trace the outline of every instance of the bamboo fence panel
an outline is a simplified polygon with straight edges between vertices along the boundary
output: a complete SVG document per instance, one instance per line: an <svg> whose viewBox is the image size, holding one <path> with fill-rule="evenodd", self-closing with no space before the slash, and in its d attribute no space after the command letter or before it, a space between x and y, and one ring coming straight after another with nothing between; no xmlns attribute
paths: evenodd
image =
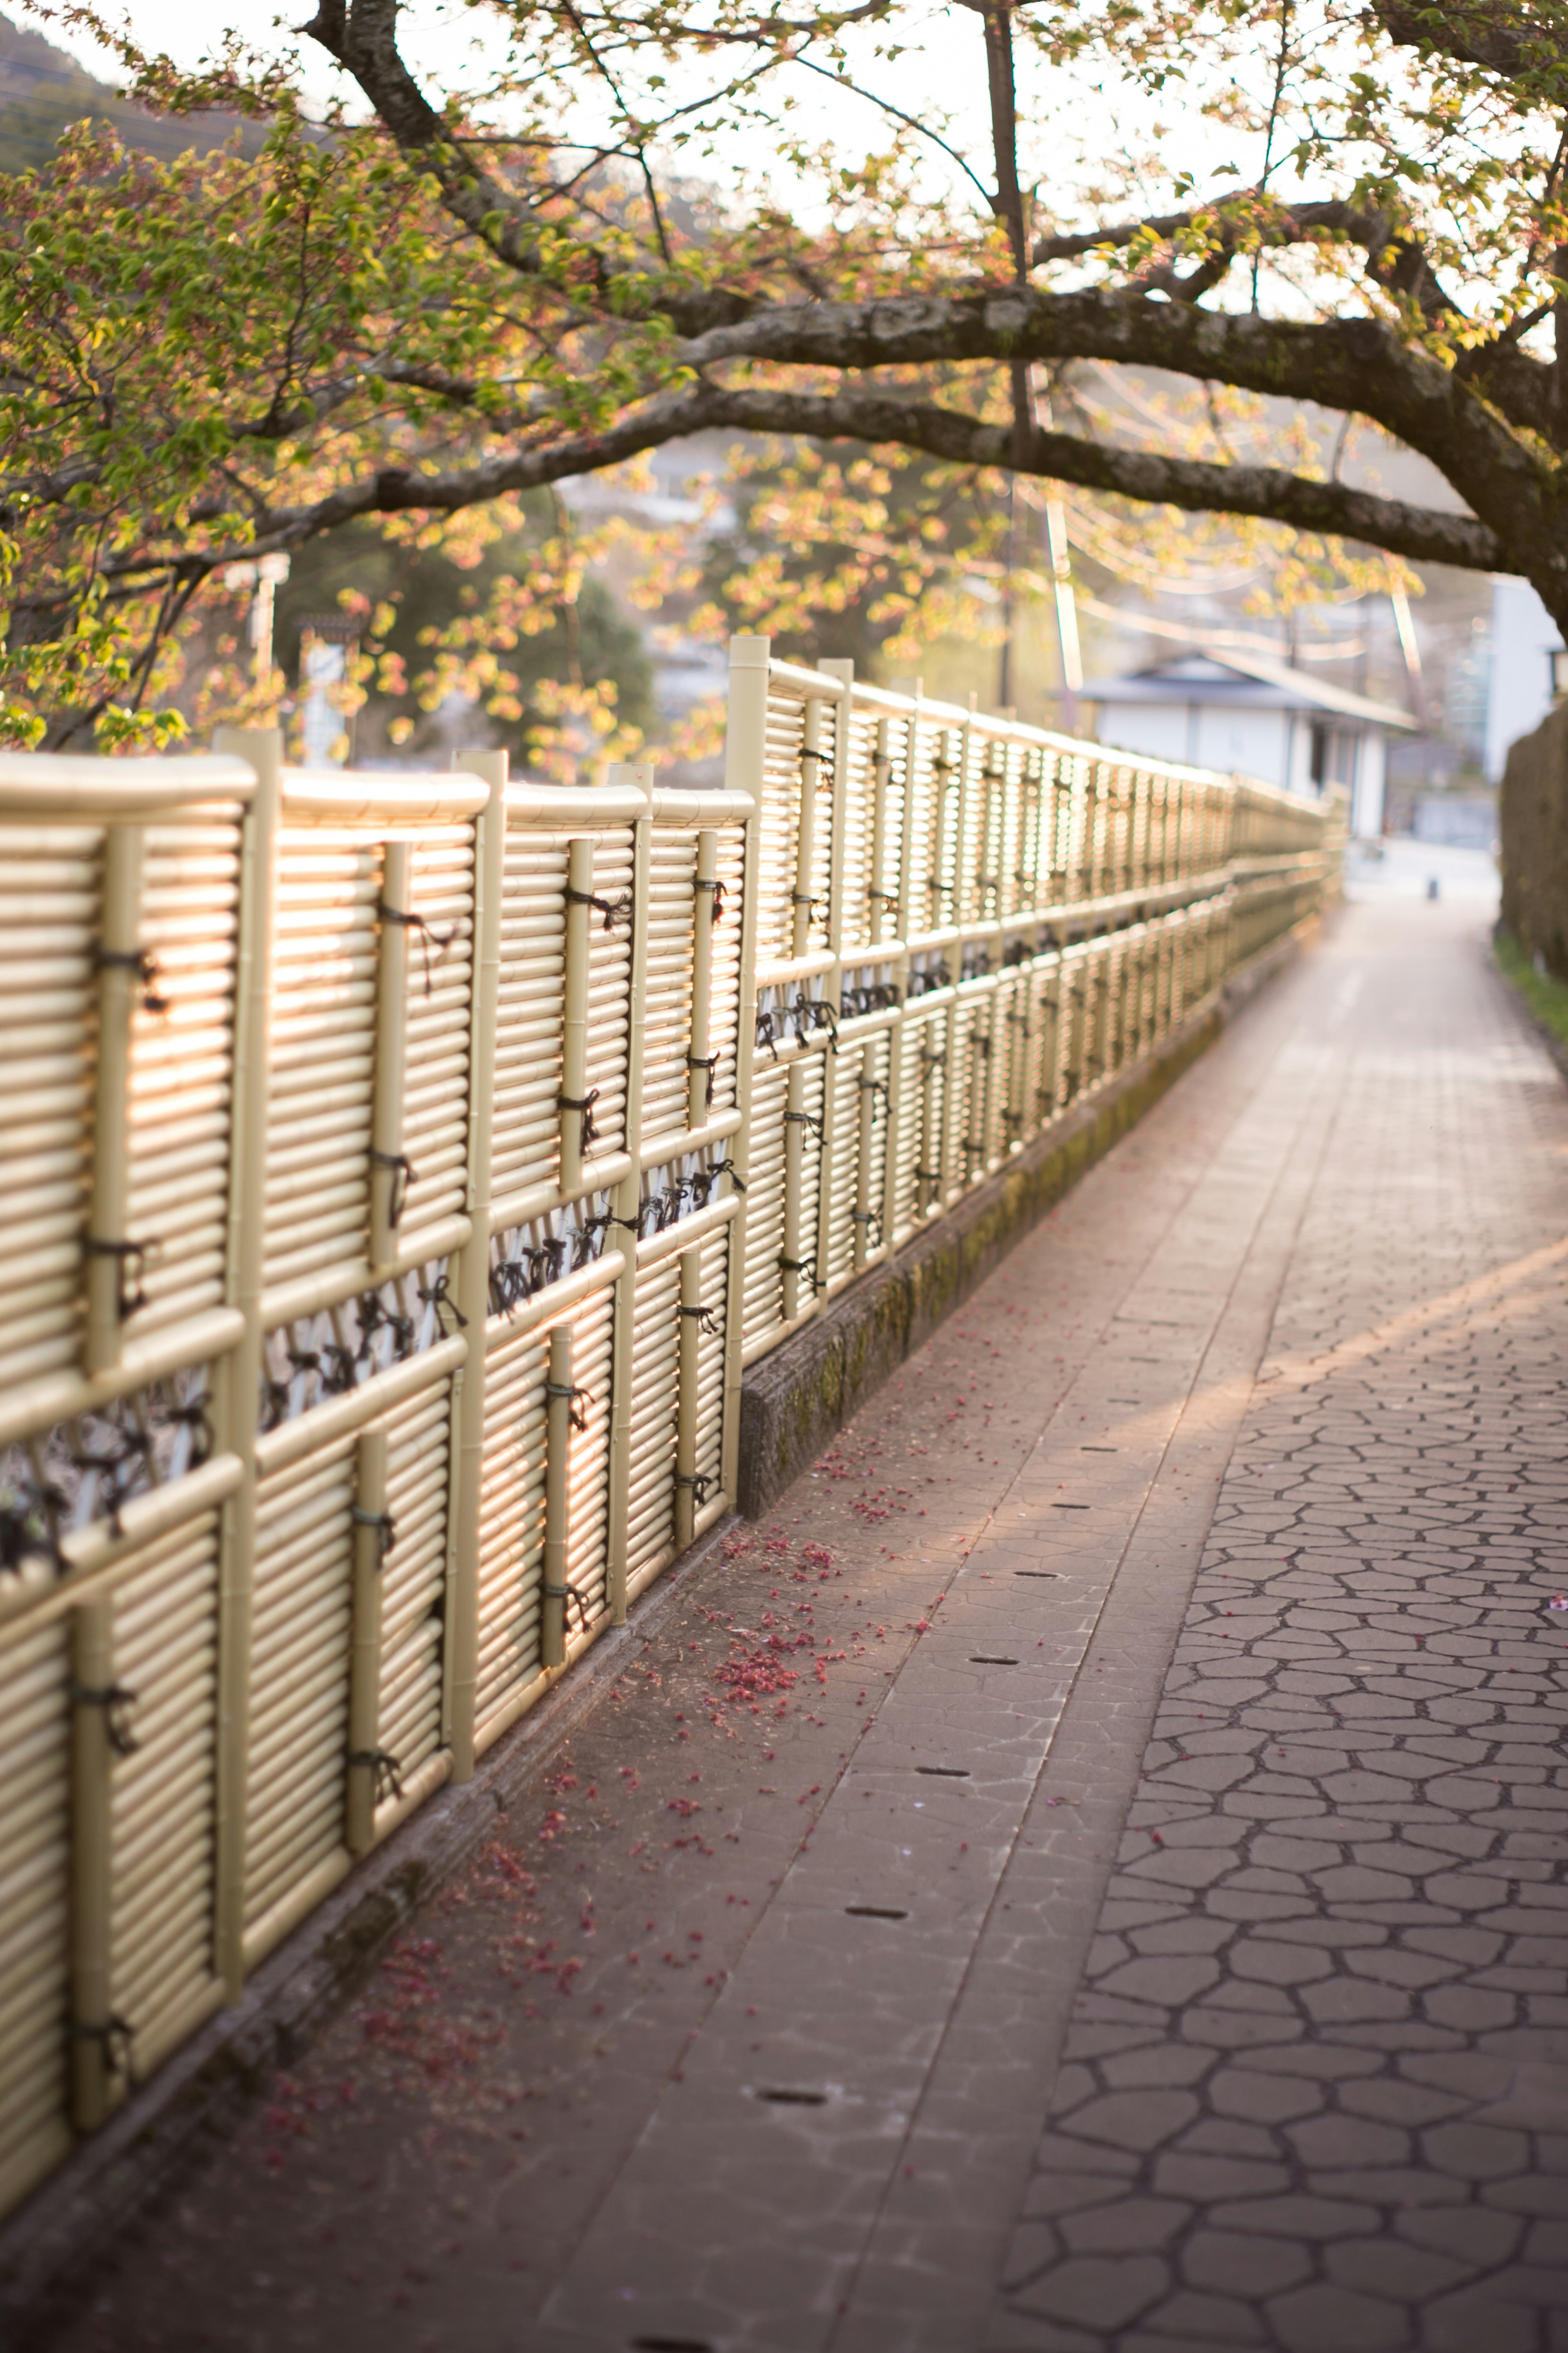
<svg viewBox="0 0 1568 2353"><path fill-rule="evenodd" d="M805 671L735 640L726 789L671 793L635 767L590 790L508 783L500 754L468 754L452 777L290 775L271 736L234 736L213 758L112 762L0 756L0 1270L11 1311L0 1356L0 2206L16 2202L212 2012L363 1853L526 1711L649 1580L731 1505L743 1368L1138 1058L1333 890L1340 815L1248 784L1131 761L981 714L857 683L847 662Z"/></svg>

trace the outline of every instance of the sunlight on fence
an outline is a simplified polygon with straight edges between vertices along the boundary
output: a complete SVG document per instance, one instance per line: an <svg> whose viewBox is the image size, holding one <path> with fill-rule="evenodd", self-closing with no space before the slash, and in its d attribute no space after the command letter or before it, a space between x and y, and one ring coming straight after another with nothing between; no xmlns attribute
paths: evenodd
<svg viewBox="0 0 1568 2353"><path fill-rule="evenodd" d="M0 1358L0 2208L16 2202L197 2027L377 1841L504 1732L731 1502L743 1369L1188 1018L1235 968L1318 907L1338 876L1337 813L1236 780L1142 764L1001 721L854 684L847 665L794 669L744 638L733 644L726 791L677 794L625 767L596 789L507 784L503 754L467 755L452 777L280 772L274 738L233 735L211 757L116 762L0 754L1 1263L7 1309Z"/></svg>

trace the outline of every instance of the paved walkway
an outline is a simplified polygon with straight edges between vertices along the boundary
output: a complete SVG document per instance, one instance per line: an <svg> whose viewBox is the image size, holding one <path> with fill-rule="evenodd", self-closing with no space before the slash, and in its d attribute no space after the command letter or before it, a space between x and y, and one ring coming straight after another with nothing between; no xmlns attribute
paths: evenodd
<svg viewBox="0 0 1568 2353"><path fill-rule="evenodd" d="M734 1539L656 1609L641 1656L581 1729L549 1787L521 1790L491 1852L380 1971L377 1982L50 2341L77 2353L194 2347L394 2353L1191 2353L1247 2346L1305 2353L1556 2353L1568 2347L1568 1799L1557 1752L1567 1636L1546 1607L1568 1570L1560 1386L1568 1331L1568 1097L1487 961L1483 904L1381 888L1259 1003L880 1397L760 1531Z"/></svg>

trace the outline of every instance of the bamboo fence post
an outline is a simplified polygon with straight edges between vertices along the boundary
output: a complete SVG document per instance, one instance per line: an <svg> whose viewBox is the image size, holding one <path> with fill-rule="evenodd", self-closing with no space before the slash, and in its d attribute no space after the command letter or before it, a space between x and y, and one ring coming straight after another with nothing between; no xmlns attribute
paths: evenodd
<svg viewBox="0 0 1568 2353"><path fill-rule="evenodd" d="M412 844L406 840L389 840L384 844L377 974L375 1066L370 1174L371 1219L370 1256L374 1278L384 1278L395 1257L403 1199L413 1173L403 1152L405 1092L405 1088L409 923L397 919L411 913Z"/></svg>
<svg viewBox="0 0 1568 2353"><path fill-rule="evenodd" d="M549 1334L546 1405L546 1451L544 1493L544 1528L541 1595L541 1664L548 1670L564 1662L568 1593L568 1537L570 1491L570 1440L576 1401L573 1380L573 1332L569 1322L557 1324Z"/></svg>
<svg viewBox="0 0 1568 2353"><path fill-rule="evenodd" d="M112 1605L108 1599L82 1603L71 1613L71 1814L70 2009L72 2119L79 2131L94 2130L108 2114L113 2080L122 2068L116 2051L127 2031L111 2008L111 1780L116 1710L130 1694L117 1694L113 1683Z"/></svg>
<svg viewBox="0 0 1568 2353"><path fill-rule="evenodd" d="M747 636L731 639L725 776L727 789L750 795L753 807L745 824L740 930L735 1087L740 1125L728 1145L735 1177L743 1187L750 1171L750 1118L756 1026L756 955L758 876L763 796L770 638ZM743 1366L747 1209L744 1193L728 1232L725 1319L725 1385L721 1482L732 1503L738 1494L740 1423Z"/></svg>
<svg viewBox="0 0 1568 2353"><path fill-rule="evenodd" d="M396 1760L384 1757L378 1744L380 1704L384 1567L396 1535L387 1511L388 1437L384 1427L363 1430L358 1438L352 1555L351 1647L346 1772L345 1842L353 1855L364 1855L374 1843L376 1790L385 1770L396 1771Z"/></svg>
<svg viewBox="0 0 1568 2353"><path fill-rule="evenodd" d="M625 1624L627 1609L630 1461L635 1377L634 1346L640 1185L637 1144L640 1131L646 1041L647 922L650 892L651 813L647 804L633 828L633 919L628 974L626 1136L632 1165L613 1193L614 1231L624 1234L624 1267L616 1282L612 1314L612 1360L606 1511L606 1574L612 1624ZM650 789L653 771L647 766L616 764L607 771L606 785Z"/></svg>
<svg viewBox="0 0 1568 2353"><path fill-rule="evenodd" d="M679 1261L679 1324L678 1339L678 1372L674 1506L675 1541L678 1551L684 1551L692 1542L697 1505L696 1481L700 1432L698 1420L702 1262L702 1247L700 1241L682 1253Z"/></svg>
<svg viewBox="0 0 1568 2353"><path fill-rule="evenodd" d="M688 1123L692 1130L703 1125L712 1107L712 1072L707 1066L710 1050L713 934L716 910L718 833L710 828L698 831L693 892L691 984L688 1062Z"/></svg>
<svg viewBox="0 0 1568 2353"><path fill-rule="evenodd" d="M130 1151L130 1075L133 1011L142 976L138 961L143 834L141 827L111 825L105 830L101 913L98 954L98 1053L95 1089L91 1204L86 1248L85 1369L91 1374L110 1369L120 1361L122 1325L133 1291L127 1261L135 1255L126 1230Z"/></svg>
<svg viewBox="0 0 1568 2353"><path fill-rule="evenodd" d="M819 985L836 1019L842 1008L845 864L850 786L849 760L852 738L853 660L835 657L818 662L818 669L840 682L841 697L834 707L828 849L827 945L835 960ZM830 1029L827 1044L818 1050L823 1079L816 1226L813 1250L814 1293L825 1290L830 1261L833 1203L837 1152L842 1148L839 1134L839 1089L836 1082L837 1038ZM863 1121L866 1110L865 1096L857 1094L857 1112Z"/></svg>
<svg viewBox="0 0 1568 2353"><path fill-rule="evenodd" d="M592 1124L586 1060L590 903L593 889L595 843L592 836L571 840L568 847L563 962L562 1062L559 1142L561 1193L565 1199L581 1192L584 1166Z"/></svg>
<svg viewBox="0 0 1568 2353"><path fill-rule="evenodd" d="M873 787L868 858L869 877L867 914L867 939L874 946L879 944L885 934L884 909L889 898L886 889L887 832L887 803L891 763L889 750L890 722L885 715L877 721L873 758Z"/></svg>
<svg viewBox="0 0 1568 2353"><path fill-rule="evenodd" d="M280 731L217 731L213 749L247 760L257 778L243 828L236 976L234 1067L230 1131L231 1170L226 1250L226 1298L244 1316L244 1333L223 1366L215 1396L214 1435L242 1464L240 1484L224 1505L220 1533L214 1962L231 2003L242 1993L252 1622L257 1531L257 1444L263 1347L261 1312L265 1267L266 1175L281 765Z"/></svg>
<svg viewBox="0 0 1568 2353"><path fill-rule="evenodd" d="M871 1198L873 1150L878 1082L875 1078L876 1046L868 1040L860 1050L857 1097L859 1116L854 1213L853 1263L858 1271L865 1265L869 1247L869 1227L874 1216L880 1225L879 1212L873 1209Z"/></svg>
<svg viewBox="0 0 1568 2353"><path fill-rule="evenodd" d="M477 776L489 786L489 800L475 819L472 981L465 1207L471 1234L458 1253L453 1297L468 1345L466 1361L454 1375L454 1464L450 1518L452 1551L447 1589L444 1654L446 1739L456 1783L470 1779L474 1767L479 1634L479 1579L485 1418L495 1082L501 914L504 878L508 755L504 751L475 750L458 754L458 771Z"/></svg>

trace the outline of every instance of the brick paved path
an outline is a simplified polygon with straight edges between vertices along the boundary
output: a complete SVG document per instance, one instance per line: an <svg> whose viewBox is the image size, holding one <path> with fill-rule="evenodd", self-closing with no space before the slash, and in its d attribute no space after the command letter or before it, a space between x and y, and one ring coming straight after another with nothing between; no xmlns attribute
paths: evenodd
<svg viewBox="0 0 1568 2353"><path fill-rule="evenodd" d="M1480 908L1400 902L1355 907L1010 1259L731 1559L713 1558L648 1615L645 1649L573 1738L570 1772L517 1789L492 1854L438 1902L365 1994L48 2341L65 2353L1568 2353L1568 1799L1558 1755L1564 1632L1545 1608L1568 1567L1560 1360L1568 1343L1568 1096L1489 965ZM734 1659L778 1623L811 1631L818 1672L763 1716L714 1697Z"/></svg>

